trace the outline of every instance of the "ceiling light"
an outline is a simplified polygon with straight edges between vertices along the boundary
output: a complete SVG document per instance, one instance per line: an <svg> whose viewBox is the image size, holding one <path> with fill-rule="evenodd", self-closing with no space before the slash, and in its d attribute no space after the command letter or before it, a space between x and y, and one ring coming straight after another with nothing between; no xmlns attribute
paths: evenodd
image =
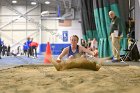
<svg viewBox="0 0 140 93"><path fill-rule="evenodd" d="M31 5L36 5L38 3L34 2L31 2Z"/></svg>
<svg viewBox="0 0 140 93"><path fill-rule="evenodd" d="M45 4L50 4L50 2L48 1L46 1Z"/></svg>
<svg viewBox="0 0 140 93"><path fill-rule="evenodd" d="M15 0L13 0L12 3L17 3L17 1Z"/></svg>
<svg viewBox="0 0 140 93"><path fill-rule="evenodd" d="M49 16L49 11L43 11L41 14L41 16Z"/></svg>

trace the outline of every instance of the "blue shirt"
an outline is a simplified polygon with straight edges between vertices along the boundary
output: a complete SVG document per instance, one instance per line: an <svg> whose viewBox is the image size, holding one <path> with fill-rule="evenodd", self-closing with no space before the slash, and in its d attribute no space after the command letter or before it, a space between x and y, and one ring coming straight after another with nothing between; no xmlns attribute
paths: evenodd
<svg viewBox="0 0 140 93"><path fill-rule="evenodd" d="M72 55L75 56L77 54L79 54L79 46L77 44L76 51L74 52L72 51L71 46L69 46L69 50L68 57Z"/></svg>
<svg viewBox="0 0 140 93"><path fill-rule="evenodd" d="M0 39L0 45L4 45L4 41L1 40L1 37Z"/></svg>
<svg viewBox="0 0 140 93"><path fill-rule="evenodd" d="M28 48L28 50L30 46L29 46L32 41L28 40L27 40L26 44Z"/></svg>
<svg viewBox="0 0 140 93"><path fill-rule="evenodd" d="M28 47L25 43L23 46L23 50L28 50Z"/></svg>

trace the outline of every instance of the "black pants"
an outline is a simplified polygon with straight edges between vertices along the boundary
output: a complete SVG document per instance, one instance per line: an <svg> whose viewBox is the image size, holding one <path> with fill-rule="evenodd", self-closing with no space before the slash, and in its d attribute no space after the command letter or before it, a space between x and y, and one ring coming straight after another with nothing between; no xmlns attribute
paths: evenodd
<svg viewBox="0 0 140 93"><path fill-rule="evenodd" d="M32 46L32 50L33 56L37 57L37 47L36 46Z"/></svg>
<svg viewBox="0 0 140 93"><path fill-rule="evenodd" d="M130 56L132 60L138 61L140 59L140 55L138 50L137 45L134 45L133 49L131 51L130 55L128 56Z"/></svg>
<svg viewBox="0 0 140 93"><path fill-rule="evenodd" d="M33 55L32 52L32 47L29 47L28 52L28 57Z"/></svg>
<svg viewBox="0 0 140 93"><path fill-rule="evenodd" d="M27 50L23 50L24 52L25 57L26 56L28 51Z"/></svg>

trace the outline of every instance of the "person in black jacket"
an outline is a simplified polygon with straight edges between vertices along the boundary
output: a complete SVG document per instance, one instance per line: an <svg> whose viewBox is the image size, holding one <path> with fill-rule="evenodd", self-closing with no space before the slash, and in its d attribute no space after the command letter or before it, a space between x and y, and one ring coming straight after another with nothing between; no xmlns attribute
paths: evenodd
<svg viewBox="0 0 140 93"><path fill-rule="evenodd" d="M7 56L10 56L10 48L11 50L10 44L7 48Z"/></svg>
<svg viewBox="0 0 140 93"><path fill-rule="evenodd" d="M115 62L119 62L120 60L120 37L122 32L120 28L121 28L121 25L120 18L115 15L114 11L110 11L109 13L109 17L111 18L110 33L111 40L112 44L112 49L113 55L114 57L112 61Z"/></svg>

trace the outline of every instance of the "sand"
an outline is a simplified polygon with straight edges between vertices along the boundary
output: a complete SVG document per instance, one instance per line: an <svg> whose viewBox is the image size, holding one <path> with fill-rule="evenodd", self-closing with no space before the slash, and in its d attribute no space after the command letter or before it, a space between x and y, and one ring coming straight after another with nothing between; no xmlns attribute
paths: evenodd
<svg viewBox="0 0 140 93"><path fill-rule="evenodd" d="M140 66L125 66L121 67L115 66L102 66L100 70L99 71L95 71L83 69L78 69L76 68L63 71L56 71L56 70L53 66L41 65L30 65L26 66L21 66L19 67L2 70L0 70L0 93L139 93L140 89Z"/></svg>

